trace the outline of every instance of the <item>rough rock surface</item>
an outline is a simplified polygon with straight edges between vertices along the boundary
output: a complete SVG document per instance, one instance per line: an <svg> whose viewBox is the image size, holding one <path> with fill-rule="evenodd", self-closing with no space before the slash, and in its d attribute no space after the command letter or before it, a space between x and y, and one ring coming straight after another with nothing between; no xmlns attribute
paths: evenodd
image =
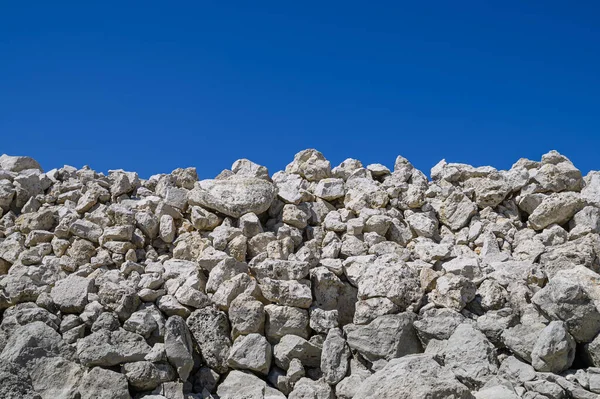
<svg viewBox="0 0 600 399"><path fill-rule="evenodd" d="M285 169L271 176L265 167L243 158L212 179L199 181L194 167L141 179L135 172L111 170L107 174L66 166L46 172L30 157L0 156L0 397L40 399L112 398L159 399L364 399L369 398L540 399L599 398L600 389L600 171L583 176L567 158L552 150L539 161L520 159L507 171L442 161L431 170L431 179L400 156L391 167L348 159L335 167L317 150L300 151Z"/></svg>

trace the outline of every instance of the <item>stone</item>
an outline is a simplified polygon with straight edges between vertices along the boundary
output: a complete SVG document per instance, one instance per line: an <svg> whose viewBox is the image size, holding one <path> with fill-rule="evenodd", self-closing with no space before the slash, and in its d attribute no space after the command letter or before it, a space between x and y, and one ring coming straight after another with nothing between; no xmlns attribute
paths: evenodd
<svg viewBox="0 0 600 399"><path fill-rule="evenodd" d="M567 222L579 211L583 208L583 202L578 194L570 192L565 192L551 195L545 198L529 217L528 221L532 228L536 230L541 230L552 224L563 224Z"/></svg>
<svg viewBox="0 0 600 399"><path fill-rule="evenodd" d="M240 335L245 335L253 333L258 333L262 334L264 330L265 320L265 306L259 301L250 295L246 294L241 294L232 301L229 307L228 312L229 319L231 323L232 335L234 338Z"/></svg>
<svg viewBox="0 0 600 399"><path fill-rule="evenodd" d="M261 214L267 210L275 196L276 192L275 187L269 182L265 180L251 177L243 177L233 176L223 180L204 180L196 183L194 189L189 192L188 200L190 204L197 205L220 212L228 216L238 218L243 215L250 212L257 214Z"/></svg>
<svg viewBox="0 0 600 399"><path fill-rule="evenodd" d="M88 371L82 379L79 389L82 399L101 399L105 398L118 399L130 399L127 380L125 375L123 374L99 367L95 367Z"/></svg>
<svg viewBox="0 0 600 399"><path fill-rule="evenodd" d="M59 306L61 311L67 313L81 313L88 302L88 295L94 287L94 280L73 275L71 275L64 279L57 281L51 292L51 296L55 304Z"/></svg>
<svg viewBox="0 0 600 399"><path fill-rule="evenodd" d="M114 366L122 363L140 361L149 353L151 349L141 335L130 332L123 329L118 329L114 331L100 330L95 332L77 342L77 354L82 365L87 367L98 366Z"/></svg>
<svg viewBox="0 0 600 399"><path fill-rule="evenodd" d="M269 301L277 304L308 309L312 302L312 295L310 287L310 282L306 280L278 280L267 278L263 278L259 285L264 297Z"/></svg>
<svg viewBox="0 0 600 399"><path fill-rule="evenodd" d="M271 346L265 338L261 334L253 333L248 335L238 337L232 345L227 362L228 366L234 369L250 370L265 375L268 373L271 365L272 350Z"/></svg>
<svg viewBox="0 0 600 399"><path fill-rule="evenodd" d="M226 314L212 307L206 307L195 311L187 318L186 322L191 333L198 344L203 358L208 366L218 372L223 373L228 371L227 360L231 346L230 333L230 326Z"/></svg>
<svg viewBox="0 0 600 399"><path fill-rule="evenodd" d="M167 359L175 368L182 381L187 380L194 365L193 352L193 344L191 334L183 318L175 315L166 320L164 343Z"/></svg>
<svg viewBox="0 0 600 399"><path fill-rule="evenodd" d="M125 363L122 367L122 372L126 377L129 384L134 391L149 391L155 389L161 382L161 376L157 365L148 361L137 361L139 362Z"/></svg>
<svg viewBox="0 0 600 399"><path fill-rule="evenodd" d="M391 360L385 367L365 380L352 399L368 399L372 398L385 399L404 399L441 398L470 399L474 398L469 389L458 380L450 370L442 367L429 355L419 354Z"/></svg>
<svg viewBox="0 0 600 399"><path fill-rule="evenodd" d="M490 378L498 372L498 363L496 357L496 351L494 346L487 338L484 334L477 330L471 325L467 323L463 323L456 328L454 332L450 337L444 350L444 363L457 377L462 382L471 388L481 388Z"/></svg>
<svg viewBox="0 0 600 399"><path fill-rule="evenodd" d="M456 311L448 308L433 308L424 312L419 319L414 322L413 324L415 331L421 342L425 345L432 339L441 340L445 340L449 339L459 325L465 322L465 317Z"/></svg>
<svg viewBox="0 0 600 399"><path fill-rule="evenodd" d="M272 342L276 342L286 335L296 335L305 339L309 339L309 316L307 310L295 307L274 305L270 304L264 307L265 321L265 336Z"/></svg>
<svg viewBox="0 0 600 399"><path fill-rule="evenodd" d="M343 179L337 178L325 178L320 180L319 180L314 190L314 194L318 197L323 199L329 201L335 200L339 198L343 198L345 194L345 190L344 183Z"/></svg>
<svg viewBox="0 0 600 399"><path fill-rule="evenodd" d="M320 367L324 376L324 381L331 385L335 385L338 383L345 377L348 370L349 362L351 355L349 347L347 346L341 330L336 328L329 329L329 331L323 344Z"/></svg>
<svg viewBox="0 0 600 399"><path fill-rule="evenodd" d="M532 297L532 303L539 307L540 311L547 315L553 320L564 321L570 334L574 337L577 342L590 342L600 331L600 313L582 285L575 280L568 274L564 275L557 275L550 279L549 283Z"/></svg>
<svg viewBox="0 0 600 399"><path fill-rule="evenodd" d="M382 359L391 360L391 359L422 352L421 346L414 329L413 324L415 317L412 313L405 312L400 314L386 315L378 317L369 324L362 326L345 326L348 346L352 349L360 353L363 357L372 362Z"/></svg>
<svg viewBox="0 0 600 399"><path fill-rule="evenodd" d="M10 156L6 154L2 154L0 157L0 169L7 171L14 172L18 173L24 170L32 169L36 169L42 172L42 169L38 162L32 158L27 156Z"/></svg>
<svg viewBox="0 0 600 399"><path fill-rule="evenodd" d="M561 321L553 321L548 324L540 334L534 346L531 354L532 362L532 366L538 371L559 374L568 369L572 364L575 358L576 343L572 336L568 333L565 323Z"/></svg>
<svg viewBox="0 0 600 399"><path fill-rule="evenodd" d="M288 369L291 359L299 359L303 366L308 367L319 367L321 360L321 349L309 341L295 335L286 335L274 346L273 355L277 366L283 369Z"/></svg>
<svg viewBox="0 0 600 399"><path fill-rule="evenodd" d="M322 154L318 151L313 149L309 149L300 152L295 155L293 162L288 165L285 169L286 173L298 174L309 181L318 181L322 179L330 177L331 173L331 167L330 162L326 160Z"/></svg>

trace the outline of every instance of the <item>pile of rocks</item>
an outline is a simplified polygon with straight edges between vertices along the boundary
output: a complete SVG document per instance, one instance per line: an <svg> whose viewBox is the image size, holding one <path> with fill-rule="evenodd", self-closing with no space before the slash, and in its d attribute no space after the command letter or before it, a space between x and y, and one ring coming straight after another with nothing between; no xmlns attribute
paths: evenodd
<svg viewBox="0 0 600 399"><path fill-rule="evenodd" d="M538 162L521 159L508 171L441 162L431 170L431 180L400 156L392 171L379 163L366 166L351 158L333 168L319 151L304 150L285 169L270 176L266 168L242 158L214 179L198 181L195 168L180 169L144 180L135 173L116 170L107 174L67 166L44 173L36 161L27 157L0 156L0 398L102 398L341 399L464 398L525 399L598 398L600 386L600 172L591 172L584 178L568 159L553 150Z"/></svg>

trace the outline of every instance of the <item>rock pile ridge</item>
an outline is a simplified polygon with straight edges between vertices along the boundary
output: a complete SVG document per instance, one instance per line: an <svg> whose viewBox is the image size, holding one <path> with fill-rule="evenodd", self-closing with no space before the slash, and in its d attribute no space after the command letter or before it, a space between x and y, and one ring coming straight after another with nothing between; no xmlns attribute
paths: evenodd
<svg viewBox="0 0 600 399"><path fill-rule="evenodd" d="M311 149L299 152L285 169L271 175L265 167L243 158L213 179L199 181L194 167L141 179L137 173L114 169L107 174L66 166L46 172L31 157L0 155L0 397L7 399L370 399L452 398L457 399L600 399L600 171L585 176L564 156L553 150L537 161L519 159L508 171L441 161L431 171L431 179L400 155L392 168L348 159L333 168L321 152Z"/></svg>

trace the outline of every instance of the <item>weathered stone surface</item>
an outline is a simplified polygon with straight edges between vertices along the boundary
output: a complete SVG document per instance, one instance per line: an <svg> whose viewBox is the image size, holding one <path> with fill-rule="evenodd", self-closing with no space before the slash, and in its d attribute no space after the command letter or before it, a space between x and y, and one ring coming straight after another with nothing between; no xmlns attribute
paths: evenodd
<svg viewBox="0 0 600 399"><path fill-rule="evenodd" d="M422 352L421 345L416 335L413 324L415 318L413 313L406 313L380 316L367 325L361 326L356 326L350 325L345 327L348 346L352 349L358 351L362 356L371 361L383 359L389 360L411 354Z"/></svg>
<svg viewBox="0 0 600 399"><path fill-rule="evenodd" d="M269 207L276 193L274 186L269 182L265 180L251 177L240 177L237 176L222 180L204 180L196 183L194 189L189 192L188 200L190 204L197 205L217 211L229 216L238 218L243 215L250 212L260 214L266 211Z"/></svg>
<svg viewBox="0 0 600 399"><path fill-rule="evenodd" d="M193 354L193 346L191 334L184 320L179 316L172 316L167 321L165 325L165 335L164 342L167 357L169 361L175 368L182 381L186 381L194 365Z"/></svg>
<svg viewBox="0 0 600 399"><path fill-rule="evenodd" d="M230 328L226 314L211 307L195 310L186 321L190 331L198 344L200 348L202 356L207 365L218 372L223 373L227 371L227 360L231 346L230 333Z"/></svg>
<svg viewBox="0 0 600 399"><path fill-rule="evenodd" d="M270 369L272 353L271 346L265 338L259 334L253 333L248 335L238 337L231 347L227 363L231 368L255 371L255 372L266 375Z"/></svg>
<svg viewBox="0 0 600 399"><path fill-rule="evenodd" d="M100 330L78 341L77 346L77 352L80 362L87 367L96 366L114 366L123 363L144 360L144 357L150 352L150 348L142 336L122 329L118 329L114 331Z"/></svg>
<svg viewBox="0 0 600 399"><path fill-rule="evenodd" d="M349 366L350 352L349 347L347 346L341 330L333 327L328 333L326 338L323 344L321 360L321 369L324 375L324 381L331 385L334 385L340 382L346 375Z"/></svg>
<svg viewBox="0 0 600 399"><path fill-rule="evenodd" d="M67 278L58 281L52 289L51 296L55 304L59 306L62 311L68 313L81 313L88 302L88 295L92 290L94 286L94 280L71 275Z"/></svg>
<svg viewBox="0 0 600 399"><path fill-rule="evenodd" d="M450 337L444 350L444 363L457 377L462 382L466 385L472 388L481 388L498 370L498 363L496 357L496 352L494 347L484 334L480 332L467 323L463 323L456 328L454 332Z"/></svg>
<svg viewBox="0 0 600 399"><path fill-rule="evenodd" d="M130 399L127 380L125 375L106 369L99 367L93 367L83 378L79 389L82 399L99 399L103 398L126 399Z"/></svg>
<svg viewBox="0 0 600 399"><path fill-rule="evenodd" d="M575 357L576 344L574 339L568 332L564 322L557 321L553 321L541 332L533 348L531 355L533 367L538 371L545 372L550 372L558 374L569 368L572 364Z"/></svg>
<svg viewBox="0 0 600 399"><path fill-rule="evenodd" d="M442 398L473 399L472 395L467 387L458 381L452 372L440 366L431 356L422 354L406 356L402 358L391 360L384 368L365 380L354 396L354 399L369 399L375 397L379 399L401 399Z"/></svg>

